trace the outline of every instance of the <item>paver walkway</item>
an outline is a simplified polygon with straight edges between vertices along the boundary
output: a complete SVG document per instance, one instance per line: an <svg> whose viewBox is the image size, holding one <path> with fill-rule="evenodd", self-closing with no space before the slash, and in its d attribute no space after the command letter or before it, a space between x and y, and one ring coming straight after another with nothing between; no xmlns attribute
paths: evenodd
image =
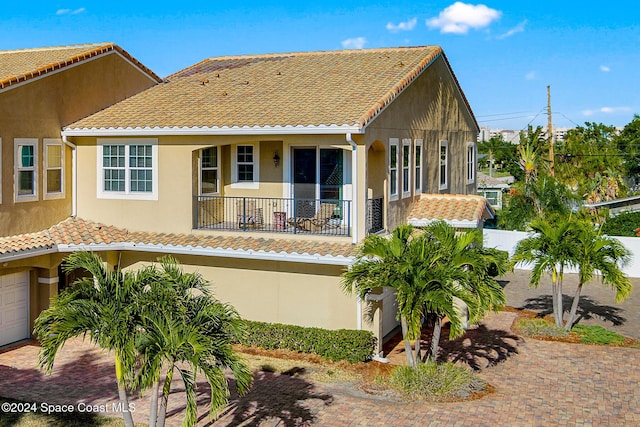
<svg viewBox="0 0 640 427"><path fill-rule="evenodd" d="M495 387L495 392L479 400L455 403L406 403L389 401L377 396L368 395L349 384L328 384L313 383L299 377L260 372L256 373L254 389L242 399L234 398L219 419L213 424L204 413L204 403L209 395L203 386L198 395L201 411L199 426L230 426L426 426L640 426L640 350L527 340L514 336L509 328L516 314L504 312L491 315L477 329L458 341L446 344L454 359L464 361L483 371L479 374ZM0 354L0 395L22 400L64 404L81 402L110 405L117 402L117 392L113 379L113 362L108 355L79 341L66 345L58 359L52 376L44 376L36 367L38 347L32 343ZM180 383L176 381L170 400L168 425L177 426L181 424L184 398ZM148 396L132 400L136 408L134 420L146 423L149 405ZM629 325L636 318L629 312L624 315ZM509 286L515 286L512 281L505 289L509 298ZM521 289L513 292L529 292Z"/></svg>

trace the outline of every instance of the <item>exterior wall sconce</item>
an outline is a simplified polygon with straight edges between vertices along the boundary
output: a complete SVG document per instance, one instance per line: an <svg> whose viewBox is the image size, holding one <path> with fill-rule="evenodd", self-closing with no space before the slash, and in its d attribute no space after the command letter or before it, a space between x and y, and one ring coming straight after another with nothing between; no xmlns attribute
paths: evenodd
<svg viewBox="0 0 640 427"><path fill-rule="evenodd" d="M277 168L279 165L280 161L280 157L277 150L276 152L275 150L273 158L274 166Z"/></svg>

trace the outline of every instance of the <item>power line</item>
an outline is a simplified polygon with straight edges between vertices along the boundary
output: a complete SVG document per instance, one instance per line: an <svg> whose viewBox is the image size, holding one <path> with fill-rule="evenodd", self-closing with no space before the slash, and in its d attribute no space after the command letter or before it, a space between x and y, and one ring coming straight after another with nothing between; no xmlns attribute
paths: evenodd
<svg viewBox="0 0 640 427"><path fill-rule="evenodd" d="M519 112L503 113L494 114L484 115L480 115L475 117L489 117L502 116L516 114L532 114L531 112L527 111L517 111Z"/></svg>

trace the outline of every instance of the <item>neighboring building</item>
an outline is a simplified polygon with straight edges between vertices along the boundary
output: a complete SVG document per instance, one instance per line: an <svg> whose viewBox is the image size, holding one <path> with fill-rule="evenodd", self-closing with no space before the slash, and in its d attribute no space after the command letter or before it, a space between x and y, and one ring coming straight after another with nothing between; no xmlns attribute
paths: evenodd
<svg viewBox="0 0 640 427"><path fill-rule="evenodd" d="M13 236L45 229L67 218L72 214L74 145L63 140L60 133L63 127L158 83L160 79L119 47L108 43L10 51L0 51L0 236ZM4 251L8 241L21 247L31 245L18 237L0 237L0 259L0 345L28 336L32 328L31 320L44 308L48 306L49 299L57 290L60 255L35 257L25 261L13 261L12 255Z"/></svg>
<svg viewBox="0 0 640 427"><path fill-rule="evenodd" d="M331 328L369 328L380 340L397 326L393 294L385 291L362 302L341 292L340 275L355 258L355 245L369 233L390 230L407 221L410 212L423 203L442 203L424 198L423 193L476 195L476 147L477 123L442 50L436 46L422 47L224 57L208 59L167 77L165 82L62 128L62 137L75 147L77 181L71 211L78 215L43 231L0 241L0 257L14 257L23 269L32 268L29 251L48 251L59 261L65 252L90 249L102 252L107 262L129 268L153 261L162 254L171 253L190 271L197 270L213 284L217 297L232 304L248 319ZM365 312L374 310L373 324L366 321Z"/></svg>
<svg viewBox="0 0 640 427"><path fill-rule="evenodd" d="M503 193L511 186L509 184L513 182L513 177L498 178L492 177L478 171L477 190L477 194L485 198L493 208L498 210L502 208Z"/></svg>

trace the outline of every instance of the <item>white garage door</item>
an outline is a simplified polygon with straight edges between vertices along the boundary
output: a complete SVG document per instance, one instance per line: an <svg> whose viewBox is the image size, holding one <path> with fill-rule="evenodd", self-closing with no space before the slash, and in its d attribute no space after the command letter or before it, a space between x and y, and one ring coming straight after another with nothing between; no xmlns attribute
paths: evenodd
<svg viewBox="0 0 640 427"><path fill-rule="evenodd" d="M28 301L29 289L28 272L18 273L0 276L0 346L24 339L29 337Z"/></svg>
<svg viewBox="0 0 640 427"><path fill-rule="evenodd" d="M383 291L383 305L382 312L383 334L383 338L401 323L396 319L397 309L396 293L391 288L385 287Z"/></svg>

